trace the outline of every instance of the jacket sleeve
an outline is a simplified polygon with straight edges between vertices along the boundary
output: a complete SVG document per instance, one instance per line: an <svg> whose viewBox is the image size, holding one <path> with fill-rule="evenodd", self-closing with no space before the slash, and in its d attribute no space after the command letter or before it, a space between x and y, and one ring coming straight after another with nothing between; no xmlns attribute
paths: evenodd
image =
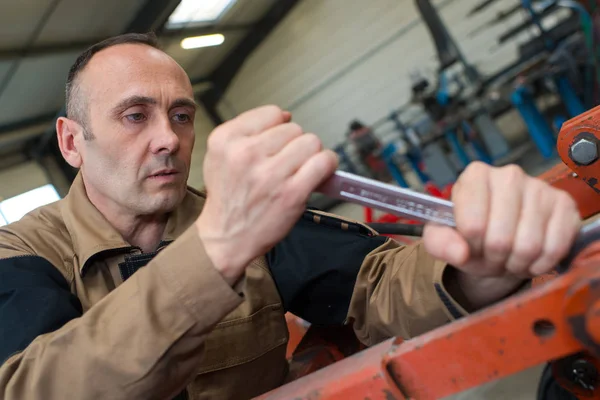
<svg viewBox="0 0 600 400"><path fill-rule="evenodd" d="M0 399L140 399L171 398L181 391L192 378L203 349L205 336L219 320L241 303L242 299L221 277L209 260L193 226L178 239L158 254L156 258L83 314L77 298L71 294L67 280L52 263L32 251L22 242L3 231L0 237Z"/></svg>
<svg viewBox="0 0 600 400"><path fill-rule="evenodd" d="M267 260L281 296L286 310L316 325L351 324L358 338L368 346L393 336L408 338L416 336L466 314L465 310L449 295L444 286L443 279L448 268L453 268L427 255L420 240L407 247L387 237L379 235L362 224L321 212L307 211L288 236L269 252Z"/></svg>

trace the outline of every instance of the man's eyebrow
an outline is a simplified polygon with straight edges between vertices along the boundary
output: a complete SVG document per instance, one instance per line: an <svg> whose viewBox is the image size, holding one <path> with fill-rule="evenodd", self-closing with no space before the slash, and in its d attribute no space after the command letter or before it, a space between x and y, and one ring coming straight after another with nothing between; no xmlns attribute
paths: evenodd
<svg viewBox="0 0 600 400"><path fill-rule="evenodd" d="M151 105L157 104L157 100L153 98L145 96L133 95L119 102L113 109L113 113L118 113L126 109L135 105L142 105L153 104Z"/></svg>
<svg viewBox="0 0 600 400"><path fill-rule="evenodd" d="M200 106L192 99L188 98L178 98L172 103L170 108L183 107L189 107L191 108L196 109Z"/></svg>

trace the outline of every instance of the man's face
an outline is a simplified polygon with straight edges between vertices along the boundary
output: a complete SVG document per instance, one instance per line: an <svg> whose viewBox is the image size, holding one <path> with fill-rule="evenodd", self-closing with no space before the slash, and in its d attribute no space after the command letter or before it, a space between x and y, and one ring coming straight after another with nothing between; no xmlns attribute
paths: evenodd
<svg viewBox="0 0 600 400"><path fill-rule="evenodd" d="M91 140L84 140L81 134L76 138L80 150L82 163L81 169L88 194L120 213L139 215L159 214L173 210L181 201L185 194L194 140L194 125L195 107L191 85L187 75L177 63L165 54L148 46L136 44L124 44L105 49L94 56L78 78L87 111L86 127L89 134L95 137Z"/></svg>

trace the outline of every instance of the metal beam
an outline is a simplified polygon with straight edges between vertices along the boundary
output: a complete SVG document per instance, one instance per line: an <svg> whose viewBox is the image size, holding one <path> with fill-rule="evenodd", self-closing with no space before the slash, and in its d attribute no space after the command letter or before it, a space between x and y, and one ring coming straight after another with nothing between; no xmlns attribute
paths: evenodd
<svg viewBox="0 0 600 400"><path fill-rule="evenodd" d="M208 78L214 83L214 87L208 90L200 96L200 100L205 106L209 115L213 115L218 116L217 105L233 79L253 51L263 42L279 23L301 0L276 0L273 5L267 12L253 27L246 36L229 54L225 59Z"/></svg>
<svg viewBox="0 0 600 400"><path fill-rule="evenodd" d="M68 53L80 52L96 43L108 38L109 37L99 37L92 41L74 41L53 43L37 46L33 46L28 49L16 48L0 50L0 61L7 61L24 57L38 57ZM171 39L173 40L186 37L212 33L235 32L250 30L255 26L252 24L244 25L213 25L201 27L174 29L163 29L160 33L160 38ZM137 23L131 24L132 29L127 32L144 32L152 30L139 29Z"/></svg>
<svg viewBox="0 0 600 400"><path fill-rule="evenodd" d="M52 122L58 111L53 111L55 112L45 114L14 122L6 124L0 125L0 135L2 134L24 129L47 122L49 124Z"/></svg>

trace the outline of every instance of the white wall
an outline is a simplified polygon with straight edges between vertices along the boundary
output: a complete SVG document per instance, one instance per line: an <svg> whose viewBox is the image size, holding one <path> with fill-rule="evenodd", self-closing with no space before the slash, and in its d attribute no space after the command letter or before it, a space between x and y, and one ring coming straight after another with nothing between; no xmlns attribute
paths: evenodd
<svg viewBox="0 0 600 400"><path fill-rule="evenodd" d="M206 151L206 143L209 133L214 129L214 125L206 113L203 107L199 107L196 113L195 124L195 129L196 137L194 150L192 156L192 161L188 183L191 186L200 189L203 187L203 171L202 167L203 163L204 155Z"/></svg>
<svg viewBox="0 0 600 400"><path fill-rule="evenodd" d="M437 64L433 45L426 27L421 22L412 0L302 0L250 57L227 91L219 110L226 118L262 104L273 103L292 111L295 121L321 137L326 146L333 146L341 141L348 124L355 117L371 124L407 101L410 95L410 72L420 71L434 77ZM494 17L497 12L516 4L518 0L505 0L497 2L485 11L471 18L467 18L468 11L481 0L439 0L434 2L451 32L470 62L485 73L490 73L517 59L517 42L526 40L532 34L526 32L509 44L500 47L495 43L499 35L524 20L525 14L520 12L507 21L470 38L469 33Z"/></svg>

